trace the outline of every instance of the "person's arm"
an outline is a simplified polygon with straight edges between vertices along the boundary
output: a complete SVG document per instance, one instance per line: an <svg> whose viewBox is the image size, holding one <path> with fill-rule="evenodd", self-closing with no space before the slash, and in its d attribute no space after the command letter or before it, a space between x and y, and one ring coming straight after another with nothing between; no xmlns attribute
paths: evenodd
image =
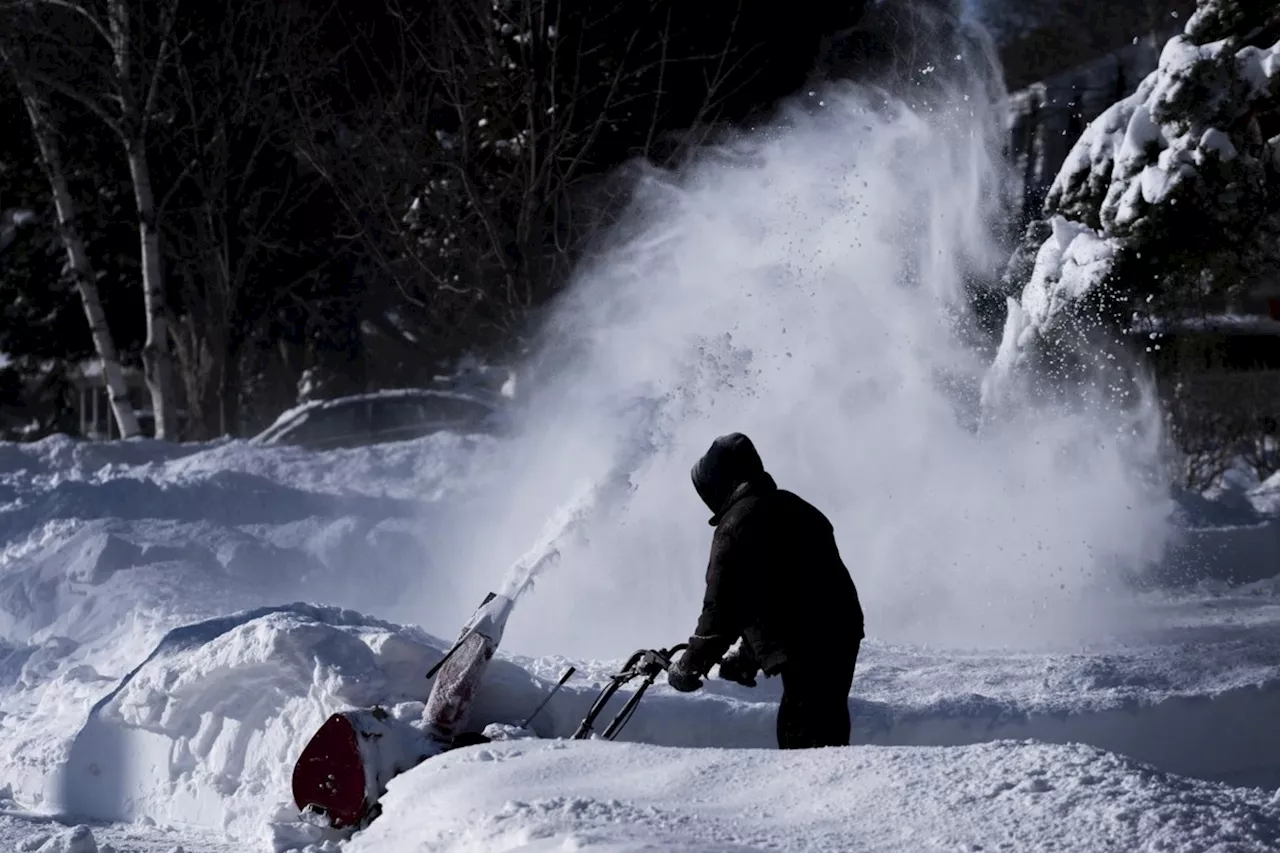
<svg viewBox="0 0 1280 853"><path fill-rule="evenodd" d="M745 625L744 602L744 565L742 544L734 532L718 530L713 538L706 578L706 588L702 607L694 633L690 638L681 663L681 669L703 677L739 638Z"/></svg>

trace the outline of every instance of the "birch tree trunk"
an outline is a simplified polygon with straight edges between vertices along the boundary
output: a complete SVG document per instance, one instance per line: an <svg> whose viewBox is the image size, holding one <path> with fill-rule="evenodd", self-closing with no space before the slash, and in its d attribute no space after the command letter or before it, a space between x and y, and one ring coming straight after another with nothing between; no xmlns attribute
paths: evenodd
<svg viewBox="0 0 1280 853"><path fill-rule="evenodd" d="M168 318L159 235L156 225L155 203L147 157L143 144L130 142L127 151L139 219L140 252L147 334L143 352L145 374L155 418L155 435L157 439L168 440L176 438L177 426L174 394L176 377L169 342Z"/></svg>
<svg viewBox="0 0 1280 853"><path fill-rule="evenodd" d="M74 207L53 128L48 122L35 89L14 67L15 80L27 111L39 152L50 183L56 209L60 236L65 248L77 291L81 298L96 351L100 360L112 410L123 438L137 437L140 429L128 395L128 390L112 336L100 301L93 269L75 220Z"/></svg>
<svg viewBox="0 0 1280 853"><path fill-rule="evenodd" d="M113 61L121 111L119 127L131 174L139 223L140 254L147 334L143 354L145 374L153 409L156 439L163 440L177 439L176 402L176 378L170 346L163 263L158 230L155 198L145 141L146 130L162 73L172 51L172 10L162 32L153 67L149 68L150 82L139 91L134 85L132 18L127 0L110 0L108 7L109 29L113 43Z"/></svg>

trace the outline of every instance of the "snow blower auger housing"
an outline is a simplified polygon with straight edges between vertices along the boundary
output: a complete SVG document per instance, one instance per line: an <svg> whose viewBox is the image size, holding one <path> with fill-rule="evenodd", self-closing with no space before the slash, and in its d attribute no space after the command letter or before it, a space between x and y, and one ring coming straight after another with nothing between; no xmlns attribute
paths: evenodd
<svg viewBox="0 0 1280 853"><path fill-rule="evenodd" d="M291 784L295 803L301 815L316 814L333 830L356 830L365 827L381 811L378 802L390 778L439 753L471 743L464 728L485 671L498 646L514 602L510 597L490 593L464 628L456 643L426 675L434 680L420 721L412 722L394 719L381 707L351 709L331 714L304 748L294 767Z"/></svg>
<svg viewBox="0 0 1280 853"><path fill-rule="evenodd" d="M513 602L510 598L489 594L455 643L427 675L434 680L421 719L414 723L395 719L381 707L345 710L331 715L303 749L292 774L292 793L301 816L314 815L328 828L344 833L361 830L380 814L379 800L390 779L433 756L452 749L488 742L487 736L469 732L464 728L487 666L498 646ZM612 675L571 738L580 740L592 736L596 719L619 689L637 679L644 679L600 736L612 741L630 720L648 687L671 665L672 656L687 647L682 644L666 650L639 650L632 655L618 674ZM572 666L521 726L525 728L574 672Z"/></svg>
<svg viewBox="0 0 1280 853"><path fill-rule="evenodd" d="M688 644L679 644L669 649L659 650L638 650L629 658L621 671L610 678L573 735L571 739L587 739L592 735L596 719L616 692L630 682L638 678L644 679L638 688L600 735L603 739L614 740L621 730L630 720L644 694L660 674L668 669L675 654L685 649Z"/></svg>

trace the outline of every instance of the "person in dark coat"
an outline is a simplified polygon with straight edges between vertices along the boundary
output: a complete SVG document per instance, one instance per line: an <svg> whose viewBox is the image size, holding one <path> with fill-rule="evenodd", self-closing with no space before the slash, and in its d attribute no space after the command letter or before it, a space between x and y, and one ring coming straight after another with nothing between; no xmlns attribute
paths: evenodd
<svg viewBox="0 0 1280 853"><path fill-rule="evenodd" d="M823 513L796 495L777 486L748 437L737 432L717 438L691 471L694 488L713 513L710 522L714 527L703 606L695 630L682 657L669 667L668 684L684 693L698 689L711 667L720 662L720 677L754 687L756 674L781 675L783 692L777 718L777 738L779 749L848 745L850 737L848 698L859 648L865 635L863 614L855 584L840 557L830 522ZM740 649L720 660L740 638Z"/></svg>

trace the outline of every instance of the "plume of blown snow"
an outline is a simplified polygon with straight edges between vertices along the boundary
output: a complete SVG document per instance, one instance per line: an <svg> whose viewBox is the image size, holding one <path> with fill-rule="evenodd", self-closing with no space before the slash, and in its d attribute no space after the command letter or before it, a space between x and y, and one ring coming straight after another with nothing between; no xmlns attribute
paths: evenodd
<svg viewBox="0 0 1280 853"><path fill-rule="evenodd" d="M646 171L637 181L629 213L580 271L547 325L541 383L532 393L519 436L495 452L481 480L483 515L450 557L470 581L466 605L495 585L561 507L591 496L573 512L573 535L563 535L510 623L504 644L515 651L604 656L681 641L697 617L711 531L688 469L716 435L739 430L751 436L779 484L811 500L833 520L840 549L862 593L869 637L896 641L1000 646L1093 637L1116 617L1122 574L1159 558L1168 536L1169 504L1149 473L1160 442L1151 407L1115 413L1081 400L1028 401L1003 421L979 424L978 399L989 356L973 345L964 286L969 277L993 272L999 261L990 200L998 195L1000 110L968 57L939 56L930 79L953 81L925 108L885 91L845 84L818 88L769 127L721 144L676 176Z"/></svg>

